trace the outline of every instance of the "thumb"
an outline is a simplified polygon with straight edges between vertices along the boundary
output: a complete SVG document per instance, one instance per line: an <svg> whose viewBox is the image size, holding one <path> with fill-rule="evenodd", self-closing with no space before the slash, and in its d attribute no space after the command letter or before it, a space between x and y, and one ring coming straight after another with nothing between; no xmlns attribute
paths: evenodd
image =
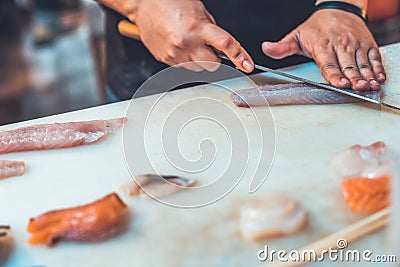
<svg viewBox="0 0 400 267"><path fill-rule="evenodd" d="M278 42L263 42L262 45L262 50L264 54L272 58L276 59L280 59L296 54L301 54L301 50L300 48L297 40L293 35L289 34Z"/></svg>

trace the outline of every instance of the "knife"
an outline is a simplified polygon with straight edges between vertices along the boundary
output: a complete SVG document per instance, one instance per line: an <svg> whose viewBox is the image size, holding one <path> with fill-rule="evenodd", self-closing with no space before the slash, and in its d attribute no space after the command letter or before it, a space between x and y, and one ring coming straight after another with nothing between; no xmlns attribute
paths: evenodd
<svg viewBox="0 0 400 267"><path fill-rule="evenodd" d="M332 91L347 95L353 97L382 106L397 110L400 110L400 107L395 106L389 104L382 101L381 100L379 95L375 98L368 97L367 95L362 92L356 91L355 90L338 88L328 84L316 82L305 78L300 77L278 70L255 64L255 68L262 71L271 73L294 80L299 81L303 83L309 84ZM125 20L121 20L118 25L118 29L119 33L127 37L135 39L140 41L140 33L138 27L134 24ZM216 51L216 54L222 59L226 60L231 61L228 57Z"/></svg>

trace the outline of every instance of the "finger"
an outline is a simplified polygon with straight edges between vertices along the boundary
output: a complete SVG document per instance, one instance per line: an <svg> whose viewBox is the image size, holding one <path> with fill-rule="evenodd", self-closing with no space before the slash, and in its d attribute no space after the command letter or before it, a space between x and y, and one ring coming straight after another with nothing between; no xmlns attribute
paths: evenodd
<svg viewBox="0 0 400 267"><path fill-rule="evenodd" d="M321 72L324 77L331 85L342 88L350 88L350 82L342 73L339 66L336 55L334 52L332 47L325 45L321 46L315 46L314 53L313 57L319 68Z"/></svg>
<svg viewBox="0 0 400 267"><path fill-rule="evenodd" d="M203 27L202 37L206 44L211 46L224 53L233 63L236 66L241 70L247 72L252 72L254 69L254 63L250 56L240 44L236 39L224 30L217 26L213 24L208 24Z"/></svg>
<svg viewBox="0 0 400 267"><path fill-rule="evenodd" d="M298 44L297 40L293 34L290 34L278 42L263 42L262 45L262 50L264 54L272 58L276 59L280 59L296 54L302 54Z"/></svg>
<svg viewBox="0 0 400 267"><path fill-rule="evenodd" d="M372 69L378 81L382 83L383 82L386 80L386 75L383 67L382 62L381 56L378 48L376 47L372 47L368 52L369 61L372 67Z"/></svg>
<svg viewBox="0 0 400 267"><path fill-rule="evenodd" d="M347 50L340 48L338 48L337 53L337 58L343 74L350 80L352 89L359 91L367 91L370 89L370 85L362 76L358 68L358 66L356 60L356 51L351 49L347 49Z"/></svg>
<svg viewBox="0 0 400 267"><path fill-rule="evenodd" d="M359 71L364 79L365 80L369 82L371 90L378 91L381 89L380 83L377 81L375 75L372 70L371 67L367 53L368 53L368 50L360 49L359 48L356 52L356 59Z"/></svg>
<svg viewBox="0 0 400 267"><path fill-rule="evenodd" d="M196 52L192 54L191 58L193 62L195 62L200 66L208 71L213 72L215 71L219 68L220 64L220 60L221 61L219 57L217 57L210 47L206 46L202 47L204 48L196 49Z"/></svg>

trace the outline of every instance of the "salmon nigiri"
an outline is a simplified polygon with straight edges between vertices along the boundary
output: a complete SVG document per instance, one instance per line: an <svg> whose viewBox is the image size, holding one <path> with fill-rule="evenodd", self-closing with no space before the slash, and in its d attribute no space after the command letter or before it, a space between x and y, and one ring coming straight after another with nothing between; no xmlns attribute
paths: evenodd
<svg viewBox="0 0 400 267"><path fill-rule="evenodd" d="M118 119L88 121L80 122L72 122L36 125L0 132L0 154L25 151L55 149L73 147L93 143L102 139L114 132L126 122L127 118L116 118Z"/></svg>
<svg viewBox="0 0 400 267"><path fill-rule="evenodd" d="M90 204L71 208L47 212L35 218L31 218L27 227L28 232L32 234L29 243L33 245L38 244L45 244L51 247L62 240L81 241L96 241L108 238L114 234L123 223L123 214L127 207L125 203L121 200L117 194L112 193Z"/></svg>
<svg viewBox="0 0 400 267"><path fill-rule="evenodd" d="M375 178L362 177L350 178L343 181L342 186L342 193L345 200L349 208L353 211L357 213L362 213L367 214L376 212L387 207L390 203L391 181L389 176L384 176Z"/></svg>

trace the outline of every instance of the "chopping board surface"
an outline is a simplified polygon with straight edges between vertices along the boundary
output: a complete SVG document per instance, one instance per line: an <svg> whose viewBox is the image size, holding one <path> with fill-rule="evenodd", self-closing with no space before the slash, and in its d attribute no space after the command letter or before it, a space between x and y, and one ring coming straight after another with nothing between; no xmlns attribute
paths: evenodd
<svg viewBox="0 0 400 267"><path fill-rule="evenodd" d="M200 86L168 94L156 113L150 119L153 123L147 134L149 154L156 164L158 170L170 174L178 174L161 155L160 151L158 122L164 121L167 112L184 100L206 96L218 100L231 108L244 125L229 124L228 131L235 131L236 127L245 127L249 136L248 149L248 165L242 179L229 195L214 203L201 208L191 209L172 208L155 201L127 198L121 195L130 208L131 223L125 233L106 242L85 244L73 243L62 243L54 248L28 245L26 227L29 219L46 211L89 203L113 191L118 191L120 185L132 180L124 158L125 132L119 131L100 143L71 149L19 153L0 155L0 159L21 160L27 162L28 170L24 176L1 181L0 192L0 224L9 224L12 228L9 245L1 247L0 259L5 266L208 266L260 266L256 253L267 244L270 249L296 249L363 218L347 210L340 193L340 179L334 176L329 168L329 161L334 153L356 143L369 144L378 140L385 141L390 148L399 148L399 114L367 104L318 106L286 106L271 108L276 128L271 137L276 143L275 157L268 179L254 195L248 194L248 187L254 170L257 166L260 146L257 129L258 125L250 109L237 108L231 103L230 96L226 91L206 86ZM263 195L269 191L281 191L295 199L309 212L309 222L305 230L293 236L280 238L273 238L263 242L249 243L242 240L238 230L238 213L240 205L249 198ZM228 163L230 145L225 131L217 124L207 121L199 121L183 131L180 145L186 158L196 160L199 156L199 143L207 137L212 138L217 149L216 165L203 173L193 174L202 185L208 183L225 170L221 167ZM125 116L129 101L113 104L6 126L2 130L41 123L103 119ZM391 101L400 103L400 80L397 64L400 59L399 44L382 48L388 74L388 82L383 88ZM378 249L383 247L388 239L382 231L350 245L354 249ZM309 78L323 81L315 65L311 63L290 68L289 72ZM136 173L148 173L148 166L140 164L140 153L136 164L130 171ZM132 104L139 108L158 96L152 96L133 100ZM226 82L236 90L243 88L239 79ZM254 77L256 83L270 79L272 75L261 74ZM187 116L192 110L188 107L176 111L176 116ZM262 148L271 151L275 148L274 142L266 142ZM134 127L135 120L141 118L139 114L128 121L127 127ZM342 266L343 263L324 262L323 266ZM175 197L190 198L190 192L185 192ZM217 115L218 110L210 110L209 115Z"/></svg>

